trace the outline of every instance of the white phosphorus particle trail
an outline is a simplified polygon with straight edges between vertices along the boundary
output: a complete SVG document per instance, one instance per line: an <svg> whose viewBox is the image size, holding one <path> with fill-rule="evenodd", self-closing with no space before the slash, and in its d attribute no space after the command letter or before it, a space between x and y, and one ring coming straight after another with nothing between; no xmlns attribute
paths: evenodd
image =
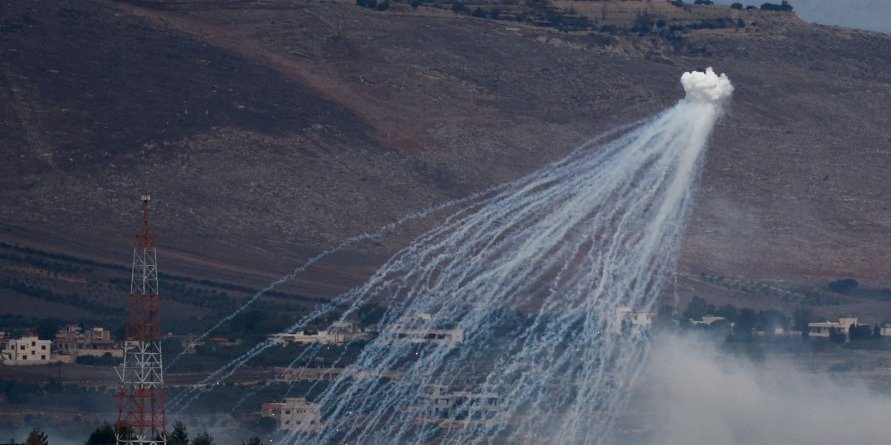
<svg viewBox="0 0 891 445"><path fill-rule="evenodd" d="M420 219L424 219L444 209L477 199L486 194L495 192L502 186L497 186L475 194L469 197L447 201L438 205L404 216L396 221L387 224L375 232L359 234L343 241L336 246L323 251L311 258L288 274L283 276L272 282L265 288L257 292L238 308L230 314L221 319L193 341L198 342L207 338L222 325L231 320L254 303L262 296L278 287L282 284L294 279L316 263L352 245L380 237L394 230L407 222ZM167 371L183 356L189 352L184 348L167 366Z"/></svg>
<svg viewBox="0 0 891 445"><path fill-rule="evenodd" d="M733 89L727 77L709 69L702 73L685 73L681 80L687 96L673 107L608 142L586 144L563 159L473 201L395 255L364 284L291 326L291 333L337 307L343 321L352 318L364 304L383 301L386 311L381 322L383 333L366 344L357 358L313 400L322 406L324 427L320 433L290 432L276 438L283 444L496 444L603 444L649 352L646 331L627 327L615 314L621 306L648 313L674 275L678 254L699 178L707 140ZM446 327L463 331L463 342L411 343L387 333L394 323L409 326L435 338L435 329ZM448 407L447 413L428 395L437 388L486 394L482 403ZM208 377L204 383L220 382L272 344L265 342ZM179 413L204 390L198 390L178 396L176 407ZM310 360L319 350L312 347L300 355Z"/></svg>
<svg viewBox="0 0 891 445"><path fill-rule="evenodd" d="M297 276L308 268L309 264L316 262L337 251L354 243L379 236L398 227L409 220L425 218L444 209L463 204L469 205L452 215L440 226L415 240L409 247L400 252L401 254L422 248L426 240L451 227L451 222L474 210L479 203L487 201L486 197L500 193L509 188L528 184L528 176L512 182L492 187L464 198L452 200L406 216L383 227L373 234L356 236L342 242L336 247L323 252L297 268L292 273L273 282L265 289L259 292L233 313L219 321L199 338L205 338L222 324L233 318L264 294L278 285ZM168 410L175 416L180 414L194 401L202 395L213 390L256 356L277 344L271 340L267 340L257 345L239 357L208 375L196 385L178 394L168 402ZM304 328L320 318L331 313L340 306L348 305L354 310L359 297L368 297L374 288L371 284L379 282L382 272L391 269L396 262L405 260L397 255L363 286L346 293L327 303L287 329L282 333L293 333ZM572 157L627 130L644 124L648 120L642 120L617 127L597 136L571 152L567 157ZM547 166L545 169L554 168L566 160ZM297 357L289 367L294 365L301 357ZM184 352L176 356L174 362L182 356Z"/></svg>

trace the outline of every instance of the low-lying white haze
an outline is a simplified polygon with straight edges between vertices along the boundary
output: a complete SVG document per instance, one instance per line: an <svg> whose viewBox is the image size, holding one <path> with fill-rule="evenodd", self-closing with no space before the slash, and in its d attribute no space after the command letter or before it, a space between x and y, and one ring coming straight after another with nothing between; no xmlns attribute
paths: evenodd
<svg viewBox="0 0 891 445"><path fill-rule="evenodd" d="M654 414L654 429L650 445L757 445L886 444L891 442L891 395L873 393L863 384L852 382L839 383L823 375L809 374L797 369L783 358L768 357L769 366L753 363L750 359L738 357L696 340L671 336L657 341L648 373L648 407Z"/></svg>

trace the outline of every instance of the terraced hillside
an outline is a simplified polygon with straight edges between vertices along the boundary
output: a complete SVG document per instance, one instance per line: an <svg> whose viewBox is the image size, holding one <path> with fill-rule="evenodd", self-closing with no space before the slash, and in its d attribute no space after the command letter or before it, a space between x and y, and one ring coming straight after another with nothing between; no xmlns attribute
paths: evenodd
<svg viewBox="0 0 891 445"><path fill-rule="evenodd" d="M127 268L131 235L138 225L138 195L151 191L165 273L244 289L227 295L232 301L214 309L180 295L170 316L199 317L227 307L319 251L405 215L517 177L555 159L602 130L652 115L680 98L679 74L708 64L729 74L737 87L733 105L713 137L698 206L683 255L684 277L717 274L793 289L819 287L830 279L851 276L872 287L891 286L887 241L891 227L888 168L891 164L891 38L886 35L814 26L786 14L711 8L704 14L743 19L743 26L652 29L646 32L601 27L562 32L546 24L477 18L424 4L416 9L395 1L388 11L376 11L347 2L239 1L163 1L49 0L42 2L7 2L0 6L0 148L6 161L0 168L0 239L12 250L15 246ZM322 264L285 290L279 303L293 311L361 281L387 255L444 216L440 214L407 225L391 235L356 246ZM25 280L46 290L64 287L63 277L5 261L0 269L6 283ZM103 272L78 293L97 306L117 307L121 289L106 288L110 275ZM3 286L0 313L38 314L19 289ZM766 295L746 296L683 278L681 290L727 299L771 298ZM891 318L891 309L872 300L844 299L846 310ZM627 10L649 8L648 2L609 2L613 21L635 20ZM74 299L62 300L56 312L81 305Z"/></svg>

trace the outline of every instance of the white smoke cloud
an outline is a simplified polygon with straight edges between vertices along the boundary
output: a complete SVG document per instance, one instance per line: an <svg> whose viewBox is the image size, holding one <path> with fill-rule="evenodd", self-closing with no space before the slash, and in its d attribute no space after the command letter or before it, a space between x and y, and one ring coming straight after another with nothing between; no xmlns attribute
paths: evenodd
<svg viewBox="0 0 891 445"><path fill-rule="evenodd" d="M650 370L651 392L648 399L657 417L651 445L762 445L766 444L805 445L843 443L879 444L891 441L891 424L886 417L891 411L891 397L872 393L863 385L851 384L842 385L826 377L807 374L778 359L769 359L767 364L756 365L745 359L739 359L687 339L672 338L658 343Z"/></svg>
<svg viewBox="0 0 891 445"><path fill-rule="evenodd" d="M705 72L695 71L682 73L681 82L686 93L686 99L695 102L701 102L720 103L729 98L734 89L728 77L724 73L717 75L711 67L708 67Z"/></svg>

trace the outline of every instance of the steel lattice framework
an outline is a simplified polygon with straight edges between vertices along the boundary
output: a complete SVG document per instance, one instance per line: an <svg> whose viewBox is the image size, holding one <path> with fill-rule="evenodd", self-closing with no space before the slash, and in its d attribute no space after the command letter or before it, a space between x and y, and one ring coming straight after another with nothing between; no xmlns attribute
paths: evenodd
<svg viewBox="0 0 891 445"><path fill-rule="evenodd" d="M117 445L166 445L167 441L159 309L157 254L154 243L156 234L150 232L148 226L148 207L151 196L143 195L143 223L141 231L135 236L126 332L123 361L116 369L120 381L119 402L119 414L116 426Z"/></svg>

